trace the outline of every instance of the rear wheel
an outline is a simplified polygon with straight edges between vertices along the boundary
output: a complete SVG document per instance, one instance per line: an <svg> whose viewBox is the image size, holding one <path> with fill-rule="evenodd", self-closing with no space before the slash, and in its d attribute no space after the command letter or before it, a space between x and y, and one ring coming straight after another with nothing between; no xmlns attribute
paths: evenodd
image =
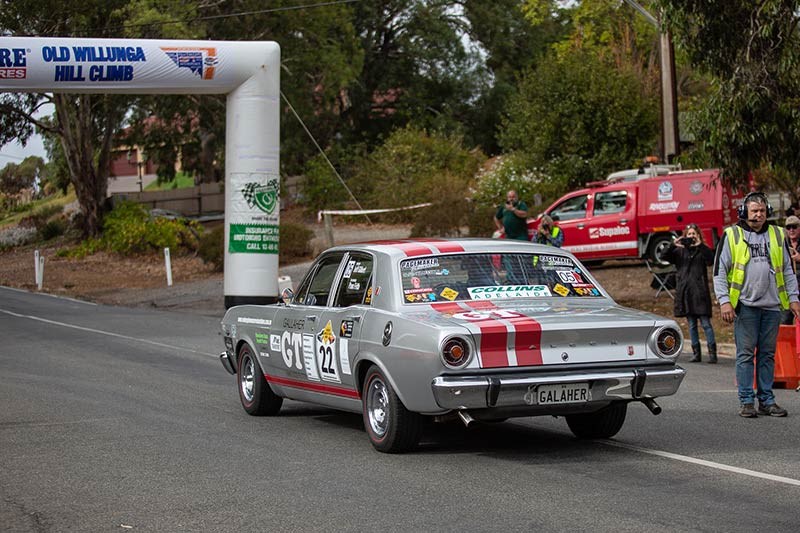
<svg viewBox="0 0 800 533"><path fill-rule="evenodd" d="M570 429L576 437L583 439L602 438L609 438L615 435L622 427L626 418L627 408L627 402L615 402L596 412L566 416L565 418Z"/></svg>
<svg viewBox="0 0 800 533"><path fill-rule="evenodd" d="M380 369L373 365L367 372L362 391L363 417L365 428L372 445L379 451L387 453L398 453L407 451L415 447L421 435L423 422L422 416L407 410Z"/></svg>
<svg viewBox="0 0 800 533"><path fill-rule="evenodd" d="M254 416L273 415L278 413L282 405L283 399L275 394L269 386L261 369L252 351L248 345L243 345L239 353L238 378L238 389L241 403L247 413Z"/></svg>

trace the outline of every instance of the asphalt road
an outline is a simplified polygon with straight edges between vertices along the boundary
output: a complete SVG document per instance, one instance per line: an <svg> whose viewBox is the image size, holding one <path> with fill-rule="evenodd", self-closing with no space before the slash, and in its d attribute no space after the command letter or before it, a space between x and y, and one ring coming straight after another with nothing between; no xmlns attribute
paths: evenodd
<svg viewBox="0 0 800 533"><path fill-rule="evenodd" d="M419 451L401 456L378 454L369 444L359 416L288 401L277 418L251 418L239 407L234 378L225 372L215 357L222 347L216 318L181 313L102 306L0 288L0 531L490 531L797 531L800 523L800 393L776 390L778 402L790 410L789 418L738 418L731 358L713 365L685 363L690 372L679 394L659 401L665 412L655 417L639 404L632 405L624 428L613 440L577 441L561 419L531 418L467 429L455 424L430 428Z"/></svg>

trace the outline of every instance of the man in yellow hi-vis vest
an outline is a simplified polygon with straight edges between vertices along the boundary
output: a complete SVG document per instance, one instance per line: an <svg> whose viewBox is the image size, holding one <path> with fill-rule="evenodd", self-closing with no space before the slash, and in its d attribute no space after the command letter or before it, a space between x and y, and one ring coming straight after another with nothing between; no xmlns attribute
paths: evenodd
<svg viewBox="0 0 800 533"><path fill-rule="evenodd" d="M774 357L782 310L791 310L796 318L800 318L800 303L798 299L798 285L790 257L783 228L770 224L767 219L773 211L764 193L747 194L738 211L739 222L725 230L717 249L714 271L714 289L721 308L722 320L733 324L736 347L736 375L741 417L754 418L759 415L784 417L788 413L776 403L772 389L774 378ZM753 389L754 358L756 363L757 396ZM759 401L758 410L754 409L756 395Z"/></svg>

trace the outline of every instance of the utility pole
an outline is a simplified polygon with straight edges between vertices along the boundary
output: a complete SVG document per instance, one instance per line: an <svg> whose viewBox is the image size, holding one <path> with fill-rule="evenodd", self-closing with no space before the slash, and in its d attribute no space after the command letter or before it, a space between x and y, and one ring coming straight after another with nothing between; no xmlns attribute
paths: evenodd
<svg viewBox="0 0 800 533"><path fill-rule="evenodd" d="M670 34L663 27L661 23L639 4L634 0L625 0L625 2L635 9L659 30L660 37L659 41L661 80L661 121L660 156L664 162L671 163L680 152L678 124L676 77L675 76L674 50Z"/></svg>

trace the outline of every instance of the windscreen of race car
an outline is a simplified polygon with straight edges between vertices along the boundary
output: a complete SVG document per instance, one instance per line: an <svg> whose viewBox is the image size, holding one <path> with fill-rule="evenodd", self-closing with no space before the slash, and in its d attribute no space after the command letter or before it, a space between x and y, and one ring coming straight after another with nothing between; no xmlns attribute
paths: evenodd
<svg viewBox="0 0 800 533"><path fill-rule="evenodd" d="M404 303L426 303L447 301L488 300L523 298L572 297L603 297L600 289L578 264L568 257L557 255L508 253L504 254L471 254L425 257L403 260L400 265Z"/></svg>

